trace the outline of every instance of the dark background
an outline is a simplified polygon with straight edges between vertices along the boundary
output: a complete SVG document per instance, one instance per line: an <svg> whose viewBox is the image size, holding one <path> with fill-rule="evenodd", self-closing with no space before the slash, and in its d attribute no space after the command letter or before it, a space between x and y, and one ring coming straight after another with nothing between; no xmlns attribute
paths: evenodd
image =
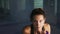
<svg viewBox="0 0 60 34"><path fill-rule="evenodd" d="M9 7L8 6L6 7L6 5L4 5L4 7L2 7L2 4L1 4L3 0L0 0L0 34L22 34L22 32L21 32L24 26L29 25L31 24L29 17L31 12L33 8L34 9L34 3L33 4L34 0L9 0ZM60 0L43 0L43 8L46 11L47 20L46 20L51 25L51 32L52 34L59 34L60 33L60 18L59 17L60 17L60 4L59 3L60 3ZM4 0L5 1L5 0ZM8 8L7 7L8 7Z"/></svg>

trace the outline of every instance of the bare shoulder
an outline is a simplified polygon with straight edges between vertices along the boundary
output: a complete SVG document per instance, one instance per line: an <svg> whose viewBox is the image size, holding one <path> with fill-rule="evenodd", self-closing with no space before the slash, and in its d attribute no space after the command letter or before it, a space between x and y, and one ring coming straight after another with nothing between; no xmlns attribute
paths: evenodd
<svg viewBox="0 0 60 34"><path fill-rule="evenodd" d="M31 26L29 25L25 26L23 29L23 33L26 34L30 34Z"/></svg>
<svg viewBox="0 0 60 34"><path fill-rule="evenodd" d="M50 24L46 23L43 25L46 27L50 27Z"/></svg>
<svg viewBox="0 0 60 34"><path fill-rule="evenodd" d="M48 30L51 28L50 25L51 24L45 23L44 26L45 29Z"/></svg>
<svg viewBox="0 0 60 34"><path fill-rule="evenodd" d="M50 34L51 33L51 29L50 24L46 23L44 25L45 31L48 31L49 33Z"/></svg>

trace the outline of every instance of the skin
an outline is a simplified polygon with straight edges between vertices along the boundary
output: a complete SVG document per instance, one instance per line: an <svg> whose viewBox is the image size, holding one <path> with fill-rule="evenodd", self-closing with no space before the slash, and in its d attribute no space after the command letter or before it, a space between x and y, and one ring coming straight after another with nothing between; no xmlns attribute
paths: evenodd
<svg viewBox="0 0 60 34"><path fill-rule="evenodd" d="M37 34L37 30L40 34L42 34L43 30L42 32L43 25L44 27L45 31L44 29L44 34L46 34L46 32L47 30L49 34L50 34L50 29L51 31L50 26L48 23L45 23L46 18L42 15L36 15L32 18L34 18L32 22L32 23L34 27L34 34ZM31 32L31 26L27 25L29 26L26 26L23 30L23 34L31 34L30 30Z"/></svg>

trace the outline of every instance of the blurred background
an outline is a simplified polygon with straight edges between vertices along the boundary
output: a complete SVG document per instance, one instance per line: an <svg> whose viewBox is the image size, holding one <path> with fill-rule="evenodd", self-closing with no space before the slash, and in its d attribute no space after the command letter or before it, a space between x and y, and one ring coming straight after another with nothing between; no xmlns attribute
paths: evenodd
<svg viewBox="0 0 60 34"><path fill-rule="evenodd" d="M22 34L22 30L24 26L29 25L31 24L30 19L29 19L31 11L35 8L43 8L45 12L47 17L46 16L47 19L46 20L51 26L51 34L59 34L60 32L60 17L59 19L60 15L60 3L59 5L60 1L60 0L0 0L0 34Z"/></svg>

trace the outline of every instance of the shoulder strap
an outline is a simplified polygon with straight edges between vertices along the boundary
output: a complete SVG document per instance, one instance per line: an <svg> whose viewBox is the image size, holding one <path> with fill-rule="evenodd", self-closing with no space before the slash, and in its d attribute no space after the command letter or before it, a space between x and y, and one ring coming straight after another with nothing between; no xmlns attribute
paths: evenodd
<svg viewBox="0 0 60 34"><path fill-rule="evenodd" d="M33 24L31 24L31 34L34 34L34 31Z"/></svg>
<svg viewBox="0 0 60 34"><path fill-rule="evenodd" d="M46 31L46 34L48 34L48 31Z"/></svg>

